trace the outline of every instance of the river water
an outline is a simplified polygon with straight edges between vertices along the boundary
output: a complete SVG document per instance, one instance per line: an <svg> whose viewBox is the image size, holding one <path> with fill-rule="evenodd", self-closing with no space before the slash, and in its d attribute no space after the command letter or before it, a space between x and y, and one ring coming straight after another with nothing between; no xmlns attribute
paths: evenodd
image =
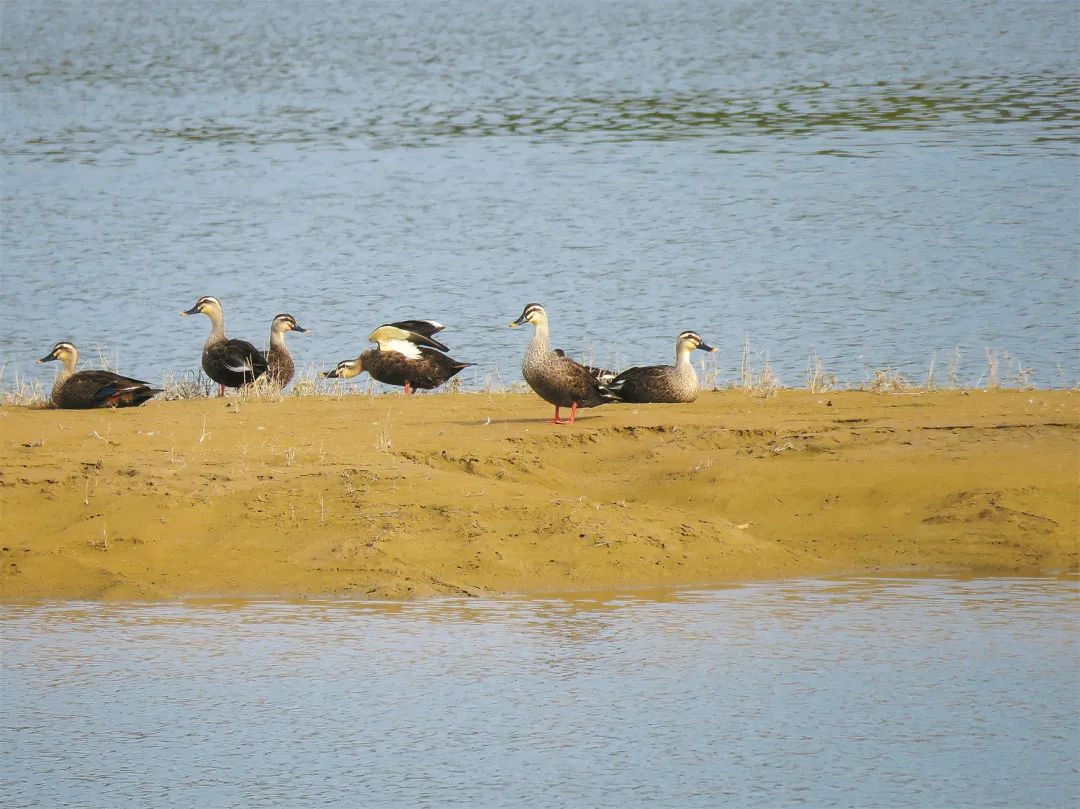
<svg viewBox="0 0 1080 809"><path fill-rule="evenodd" d="M74 340L93 361L99 348L123 370L156 381L162 371L196 369L208 323L177 317L205 293L223 300L229 334L264 344L272 315L287 310L314 333L289 339L301 367L356 356L373 326L405 316L441 319L455 357L479 364L462 377L468 386L516 379L526 337L505 328L531 300L548 306L557 345L615 366L668 360L676 334L691 327L719 348L719 381L736 379L744 335L786 384L800 384L811 346L829 370L854 383L887 366L921 379L935 354L941 383L947 352L960 347L959 380L975 384L987 369L985 347L997 350L1002 378L1029 366L1038 385L1074 384L1080 375L1077 152L1079 99L1075 3L998 0L716 2L712 0L304 2L192 4L152 0L4 1L1 44L3 232L0 355L9 385L16 372L48 382L53 369L32 366L58 339Z"/></svg>
<svg viewBox="0 0 1080 809"><path fill-rule="evenodd" d="M865 578L758 583L728 588L395 603L312 601L191 601L174 604L9 604L0 608L3 647L0 787L5 807L511 807L804 806L877 807L1071 807L1080 789L1080 587L1074 579Z"/></svg>

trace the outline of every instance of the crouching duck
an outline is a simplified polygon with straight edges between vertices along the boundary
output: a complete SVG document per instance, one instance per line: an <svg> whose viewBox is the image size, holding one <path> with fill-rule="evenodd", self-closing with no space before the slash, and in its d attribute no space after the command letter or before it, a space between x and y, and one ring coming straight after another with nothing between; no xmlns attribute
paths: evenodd
<svg viewBox="0 0 1080 809"><path fill-rule="evenodd" d="M295 373L295 365L292 357L285 343L285 334L291 331L297 331L301 334L310 334L309 330L299 326L293 316L289 314L279 314L273 320L271 326L270 348L266 356L268 369L266 377L274 385L283 388L289 384Z"/></svg>
<svg viewBox="0 0 1080 809"><path fill-rule="evenodd" d="M647 366L630 368L614 378L608 385L622 401L632 403L690 403L696 401L700 389L698 377L689 358L692 351L698 349L714 353L718 350L704 343L699 335L690 330L679 335L676 344L676 362L674 366Z"/></svg>
<svg viewBox="0 0 1080 809"><path fill-rule="evenodd" d="M253 382L267 371L267 361L263 354L247 341L226 338L224 327L222 306L218 300L211 296L204 296L189 310L181 312L181 316L204 314L211 318L212 330L204 346L202 354L202 367L207 376L219 385L219 397L224 396L226 387L237 388Z"/></svg>
<svg viewBox="0 0 1080 809"><path fill-rule="evenodd" d="M391 385L403 387L407 395L417 389L433 389L452 378L462 370L475 364L456 361L447 355L448 348L432 336L446 328L438 322L425 320L411 320L382 325L371 333L368 339L379 346L364 352L356 359L339 362L334 370L324 373L325 378L349 379L366 370L374 380Z"/></svg>
<svg viewBox="0 0 1080 809"><path fill-rule="evenodd" d="M510 327L531 323L535 329L533 338L522 360L522 374L528 384L541 398L555 406L555 416L551 423L560 424L571 424L575 421L577 409L595 407L609 402L618 400L618 396L601 383L589 369L558 351L551 351L548 318L545 310L540 304L532 303L526 306L522 314ZM560 408L571 407L570 419L560 420Z"/></svg>
<svg viewBox="0 0 1080 809"><path fill-rule="evenodd" d="M58 360L63 363L63 369L57 377L52 388L52 401L56 407L66 409L88 409L110 407L137 407L162 391L145 382L102 370L91 370L76 372L78 353L76 346L69 342L58 342L47 357L37 360L38 364Z"/></svg>

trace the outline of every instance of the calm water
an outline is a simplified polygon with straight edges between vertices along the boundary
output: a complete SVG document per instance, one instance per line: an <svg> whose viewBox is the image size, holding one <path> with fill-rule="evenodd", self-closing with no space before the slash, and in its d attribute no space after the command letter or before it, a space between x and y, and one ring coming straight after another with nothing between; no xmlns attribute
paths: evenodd
<svg viewBox="0 0 1080 809"><path fill-rule="evenodd" d="M155 380L162 370L196 369L208 324L177 317L203 293L223 299L230 334L263 343L273 314L288 310L315 333L290 340L300 364L333 362L359 353L372 326L405 315L446 321L454 356L479 363L470 385L499 369L505 383L515 378L526 337L505 328L529 300L547 304L558 344L619 365L665 360L679 331L692 327L720 348L720 380L734 379L745 333L787 384L799 384L811 345L841 377L858 382L872 368L894 365L914 376L960 345L960 378L972 384L986 367L984 347L1013 352L1044 386L1080 377L1077 143L1080 100L1074 2L984 0L718 2L714 0L371 2L187 4L153 0L3 1L1 48L3 233L0 358L13 371L50 381L53 369L31 366L57 339L74 339L91 358L100 344L124 371Z"/></svg>
<svg viewBox="0 0 1080 809"><path fill-rule="evenodd" d="M860 579L759 584L722 590L395 604L326 602L193 602L166 606L76 604L2 607L2 793L7 807L547 806L638 807L674 806L1071 807L1080 791L1080 632L1076 623L1080 586L1074 581L1015 579Z"/></svg>

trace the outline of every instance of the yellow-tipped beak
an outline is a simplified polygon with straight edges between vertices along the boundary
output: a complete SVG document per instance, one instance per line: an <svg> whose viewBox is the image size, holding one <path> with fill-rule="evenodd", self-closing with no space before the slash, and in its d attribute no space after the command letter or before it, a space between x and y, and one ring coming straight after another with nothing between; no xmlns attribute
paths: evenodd
<svg viewBox="0 0 1080 809"><path fill-rule="evenodd" d="M515 322L511 322L513 323L509 324L509 327L513 328L517 326L518 324Z"/></svg>

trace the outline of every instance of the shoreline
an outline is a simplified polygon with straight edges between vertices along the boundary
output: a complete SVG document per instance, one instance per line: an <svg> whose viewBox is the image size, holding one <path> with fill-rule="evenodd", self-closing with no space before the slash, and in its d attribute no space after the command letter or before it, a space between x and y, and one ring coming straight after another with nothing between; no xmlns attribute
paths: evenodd
<svg viewBox="0 0 1080 809"><path fill-rule="evenodd" d="M176 598L407 598L713 586L752 580L888 573L1035 574L1080 572L1080 396L1071 391L939 391L914 394L783 391L773 398L752 398L740 391L705 392L693 405L609 405L581 413L573 426L543 424L550 407L530 393L285 397L279 401L206 400L154 401L138 409L81 412L0 406L1 598L158 601Z"/></svg>

